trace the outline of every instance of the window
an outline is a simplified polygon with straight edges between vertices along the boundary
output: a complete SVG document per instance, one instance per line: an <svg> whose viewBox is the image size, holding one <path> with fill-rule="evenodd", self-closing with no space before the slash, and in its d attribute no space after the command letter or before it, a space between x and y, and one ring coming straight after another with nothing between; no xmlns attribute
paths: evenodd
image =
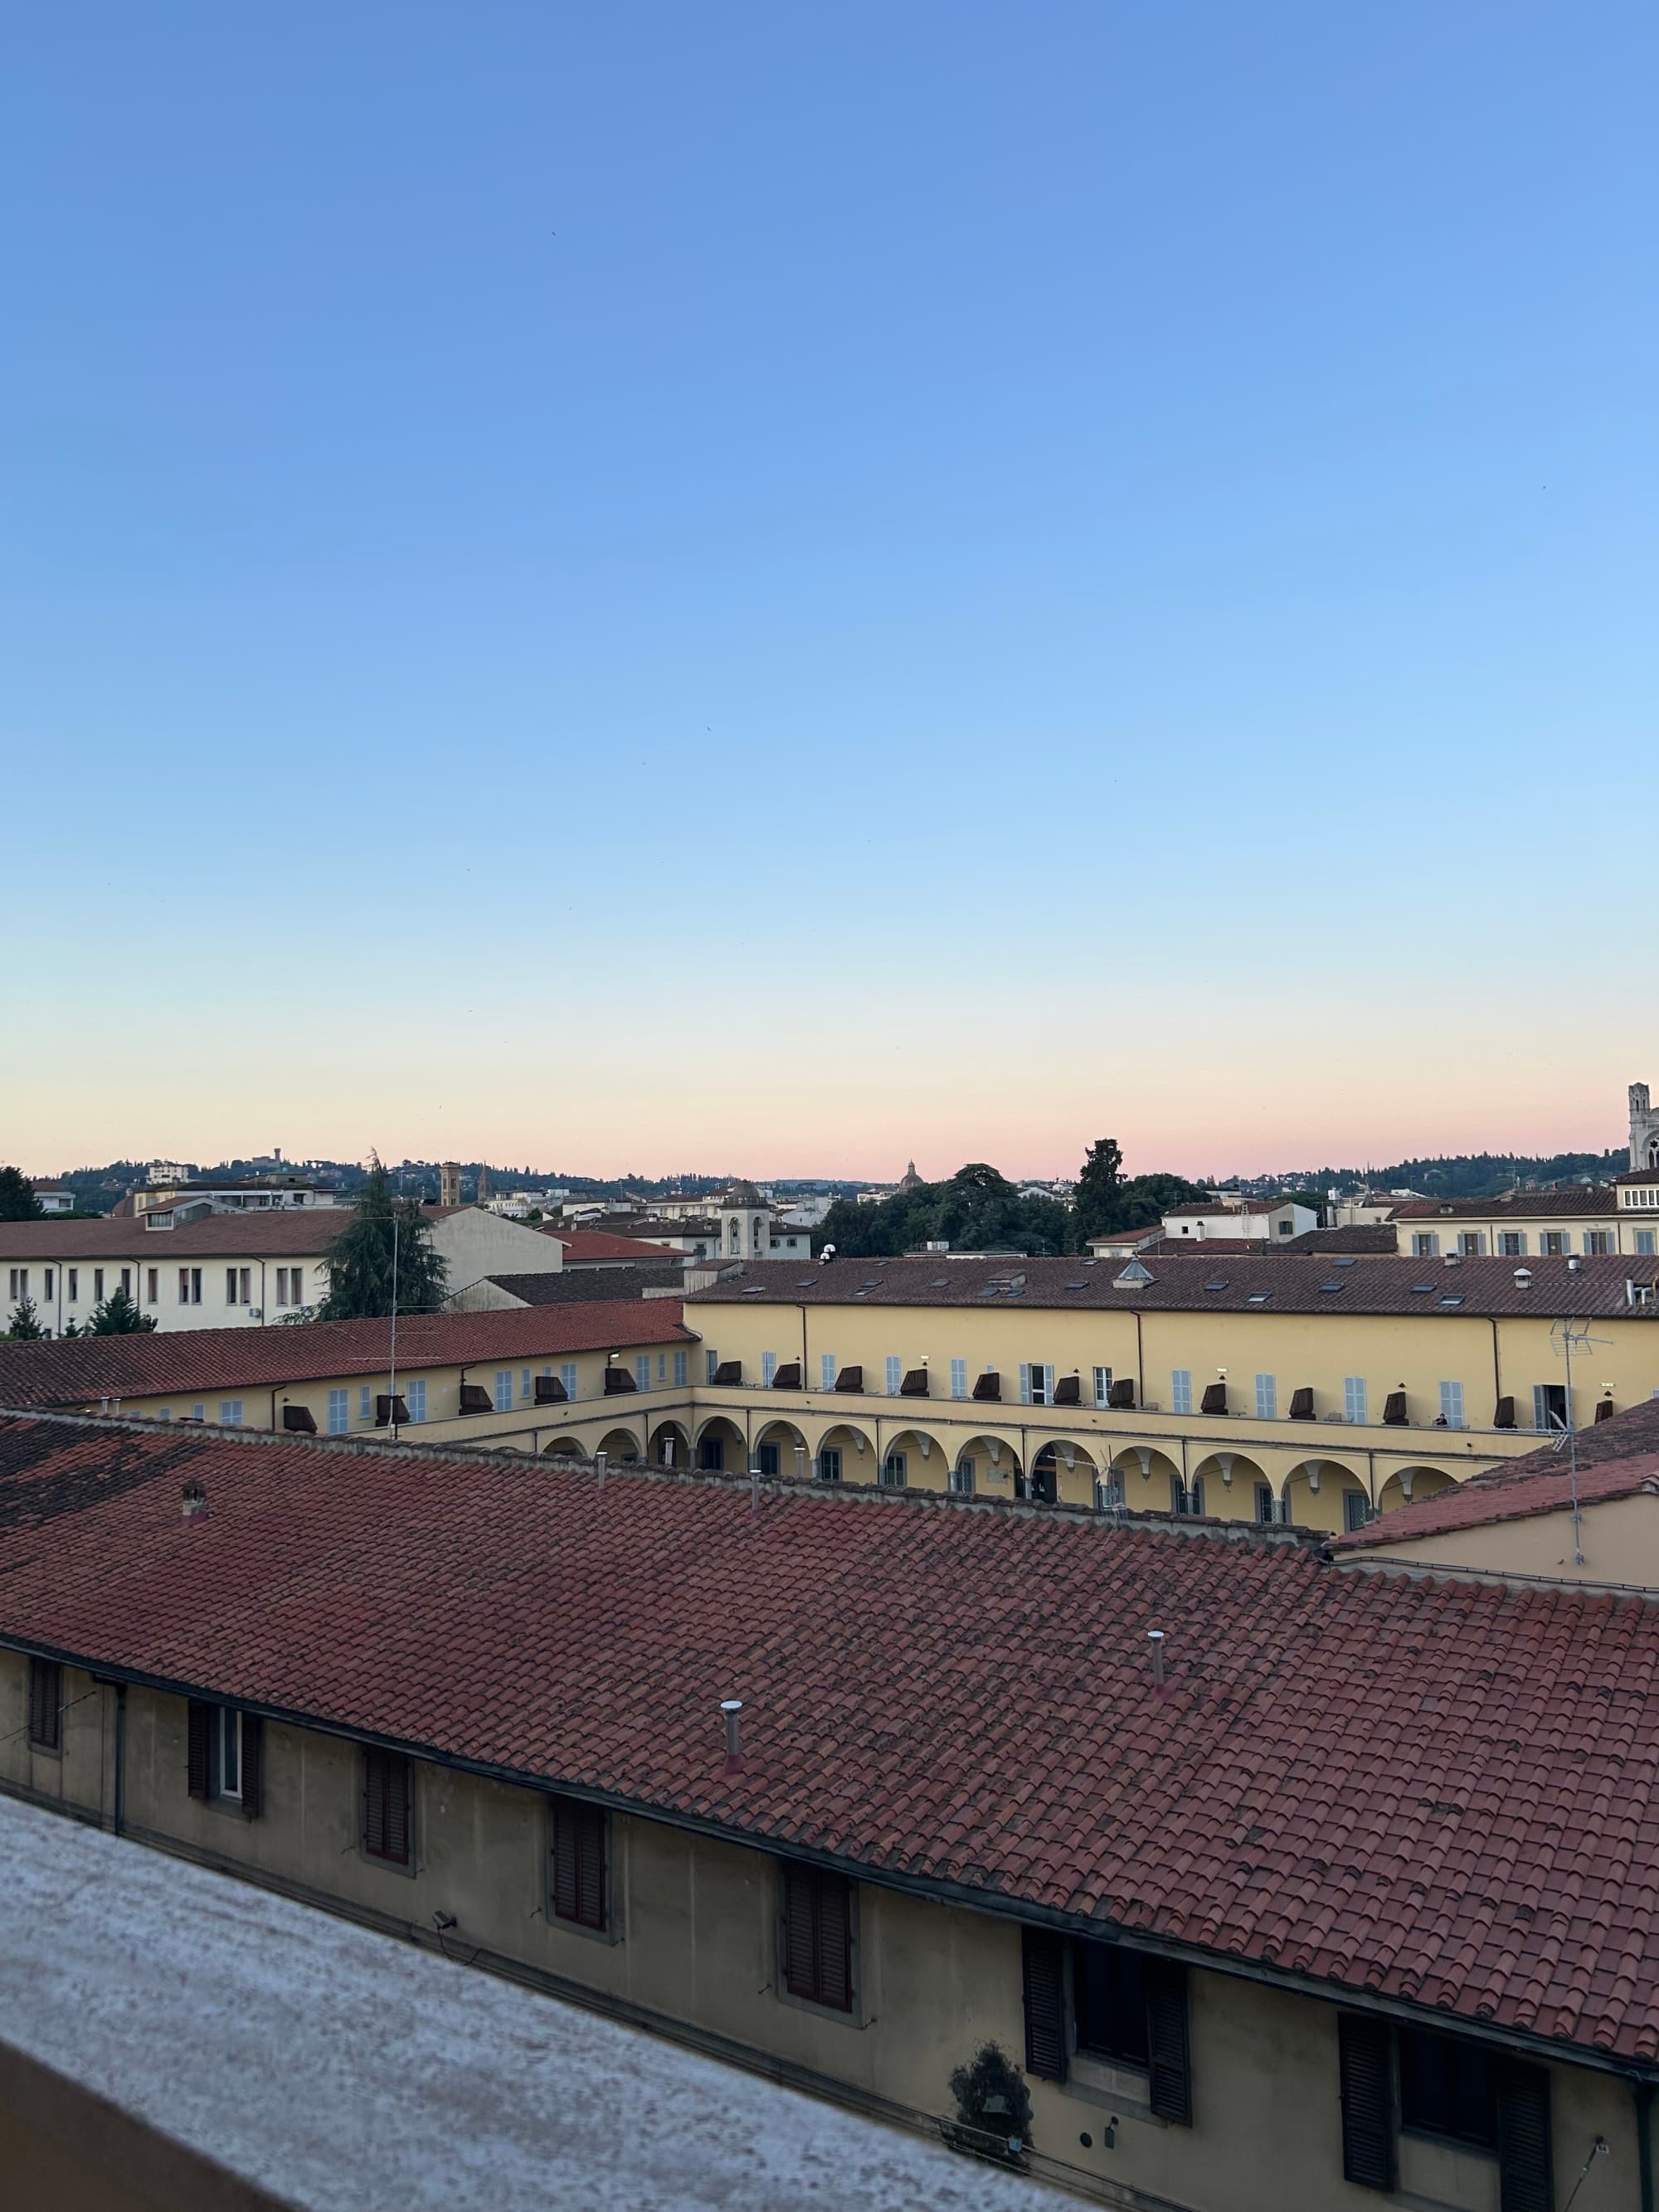
<svg viewBox="0 0 1659 2212"><path fill-rule="evenodd" d="M494 1381L494 1407L497 1413L511 1412L513 1406L513 1376L510 1369L495 1371Z"/></svg>
<svg viewBox="0 0 1659 2212"><path fill-rule="evenodd" d="M818 1453L817 1468L817 1480L828 1483L839 1483L842 1479L842 1453L840 1448L824 1447Z"/></svg>
<svg viewBox="0 0 1659 2212"><path fill-rule="evenodd" d="M347 1433L349 1426L349 1390L344 1388L333 1388L328 1391L327 1431L331 1434Z"/></svg>
<svg viewBox="0 0 1659 2212"><path fill-rule="evenodd" d="M776 1443L761 1443L755 1449L755 1465L760 1474L766 1479L775 1479L779 1475L781 1464L780 1448Z"/></svg>
<svg viewBox="0 0 1659 2212"><path fill-rule="evenodd" d="M1358 1376L1346 1376L1344 1380L1344 1397L1345 1418L1350 1424L1366 1425L1368 1419L1367 1379Z"/></svg>
<svg viewBox="0 0 1659 2212"><path fill-rule="evenodd" d="M62 1749L63 1680L60 1663L33 1656L29 1661L27 1733L30 1744L34 1748L55 1753Z"/></svg>
<svg viewBox="0 0 1659 2212"><path fill-rule="evenodd" d="M652 1363L651 1355L647 1353L636 1357L635 1364L635 1376L636 1386L641 1391L651 1388L652 1372Z"/></svg>
<svg viewBox="0 0 1659 2212"><path fill-rule="evenodd" d="M1439 1386L1441 1419L1449 1428L1462 1428L1464 1425L1464 1404L1463 1386L1461 1382L1442 1381Z"/></svg>
<svg viewBox="0 0 1659 2212"><path fill-rule="evenodd" d="M71 1267L66 1270L67 1289L67 1297L69 1302L72 1304L78 1302L78 1291L79 1273L77 1268Z"/></svg>
<svg viewBox="0 0 1659 2212"><path fill-rule="evenodd" d="M1171 1376L1171 1411L1180 1414L1190 1414L1192 1408L1192 1389L1190 1370L1175 1370Z"/></svg>
<svg viewBox="0 0 1659 2212"><path fill-rule="evenodd" d="M718 1434L705 1434L700 1441L698 1447L698 1464L704 1471L722 1471L724 1467L724 1441Z"/></svg>
<svg viewBox="0 0 1659 2212"><path fill-rule="evenodd" d="M1613 1249L1612 1232L1602 1231L1591 1231L1584 1232L1583 1247L1585 1255L1590 1256L1605 1256L1610 1255Z"/></svg>
<svg viewBox="0 0 1659 2212"><path fill-rule="evenodd" d="M950 1490L957 1495L973 1495L975 1488L975 1463L971 1456L963 1456L951 1471L949 1484Z"/></svg>
<svg viewBox="0 0 1659 2212"><path fill-rule="evenodd" d="M1565 1256L1567 1248L1566 1232L1543 1232L1540 1236L1540 1252L1546 1256Z"/></svg>
<svg viewBox="0 0 1659 2212"><path fill-rule="evenodd" d="M608 1928L608 1819L603 1808L556 1797L550 1806L549 1887L551 1917L599 1933Z"/></svg>
<svg viewBox="0 0 1659 2212"><path fill-rule="evenodd" d="M257 1716L245 1714L232 1707L192 1700L187 1705L187 1785L190 1796L201 1801L221 1801L236 1806L247 1819L257 1818L261 1810L263 1756L262 1723Z"/></svg>
<svg viewBox="0 0 1659 2212"><path fill-rule="evenodd" d="M657 1380L659 1384L667 1380L667 1354L659 1352L657 1357Z"/></svg>
<svg viewBox="0 0 1659 2212"><path fill-rule="evenodd" d="M1257 1373L1255 1378L1255 1412L1257 1419L1270 1419L1276 1418L1276 1377L1271 1374Z"/></svg>
<svg viewBox="0 0 1659 2212"><path fill-rule="evenodd" d="M1568 1427L1568 1397L1565 1384L1553 1383L1534 1386L1534 1426L1540 1431L1564 1431Z"/></svg>
<svg viewBox="0 0 1659 2212"><path fill-rule="evenodd" d="M906 1486L908 1459L904 1451L890 1451L884 1458L881 1472L881 1486L902 1487Z"/></svg>
<svg viewBox="0 0 1659 2212"><path fill-rule="evenodd" d="M1524 1232L1506 1231L1501 1233L1498 1241L1498 1249L1503 1257L1521 1257L1526 1255L1527 1240Z"/></svg>
<svg viewBox="0 0 1659 2212"><path fill-rule="evenodd" d="M240 1802L241 1795L242 1767L241 1716L234 1708L223 1707L215 1709L212 1732L215 1765L214 1795Z"/></svg>
<svg viewBox="0 0 1659 2212"><path fill-rule="evenodd" d="M13 1267L9 1270L9 1297L15 1302L20 1302L27 1298L29 1277L27 1270Z"/></svg>
<svg viewBox="0 0 1659 2212"><path fill-rule="evenodd" d="M374 1419L374 1390L372 1385L365 1384L359 1387L358 1415L360 1421L367 1423Z"/></svg>
<svg viewBox="0 0 1659 2212"><path fill-rule="evenodd" d="M684 1350L675 1351L672 1356L673 1364L672 1378L673 1385L678 1388L685 1388L688 1382L688 1355Z"/></svg>
<svg viewBox="0 0 1659 2212"><path fill-rule="evenodd" d="M1148 2063L1147 2025L1142 1955L1115 1944L1080 1942L1074 1947L1073 1985L1078 2050L1143 2069Z"/></svg>
<svg viewBox="0 0 1659 2212"><path fill-rule="evenodd" d="M577 1384L577 1364L574 1362L561 1363L560 1378L565 1391L567 1401L574 1401L578 1395Z"/></svg>
<svg viewBox="0 0 1659 2212"><path fill-rule="evenodd" d="M853 1892L848 1878L827 1870L787 1863L781 1869L782 1895L781 1945L784 1987L793 1998L850 2013L853 2003Z"/></svg>
<svg viewBox="0 0 1659 2212"><path fill-rule="evenodd" d="M889 1395L901 1395L902 1368L902 1358L896 1356L887 1356L885 1363L886 1392Z"/></svg>
<svg viewBox="0 0 1659 2212"><path fill-rule="evenodd" d="M1020 1402L1041 1405L1052 1403L1054 1392L1054 1370L1051 1364L1033 1363L1020 1364Z"/></svg>
<svg viewBox="0 0 1659 2212"><path fill-rule="evenodd" d="M149 1267L147 1271L147 1302L151 1304L159 1303L159 1267ZM125 1273L124 1269L123 1289L126 1289Z"/></svg>
<svg viewBox="0 0 1659 2212"><path fill-rule="evenodd" d="M1112 1368L1097 1365L1092 1370L1094 1406L1097 1408L1106 1408L1109 1403L1113 1374Z"/></svg>
<svg viewBox="0 0 1659 2212"><path fill-rule="evenodd" d="M1486 1239L1485 1232L1476 1231L1460 1232L1458 1239L1458 1249L1466 1256L1479 1256L1485 1253Z"/></svg>
<svg viewBox="0 0 1659 2212"><path fill-rule="evenodd" d="M1171 1512L1178 1517L1201 1517L1205 1512L1203 1478L1196 1478L1188 1483L1177 1474L1171 1476Z"/></svg>
<svg viewBox="0 0 1659 2212"><path fill-rule="evenodd" d="M1255 1519L1258 1524L1271 1525L1278 1519L1275 1494L1271 1485L1264 1480L1255 1484Z"/></svg>
<svg viewBox="0 0 1659 2212"><path fill-rule="evenodd" d="M520 1370L520 1402L527 1404L532 1401L533 1384L532 1370L526 1367Z"/></svg>
<svg viewBox="0 0 1659 2212"><path fill-rule="evenodd" d="M968 1395L967 1363L965 1359L952 1358L950 1363L951 1395L953 1399L966 1399Z"/></svg>
<svg viewBox="0 0 1659 2212"><path fill-rule="evenodd" d="M44 1270L44 1297L50 1302L54 1297L54 1273L52 1269L49 1267Z"/></svg>
<svg viewBox="0 0 1659 2212"><path fill-rule="evenodd" d="M836 1356L831 1353L823 1353L820 1358L820 1388L826 1392L834 1389L836 1373Z"/></svg>
<svg viewBox="0 0 1659 2212"><path fill-rule="evenodd" d="M773 1383L778 1364L775 1353L769 1351L762 1353L762 1387L769 1388Z"/></svg>
<svg viewBox="0 0 1659 2212"><path fill-rule="evenodd" d="M424 1422L427 1418L427 1383L423 1378L407 1382L404 1392L410 1422L413 1424Z"/></svg>
<svg viewBox="0 0 1659 2212"><path fill-rule="evenodd" d="M1348 1490L1343 1493L1344 1528L1349 1533L1365 1527L1374 1516L1369 1500L1360 1491Z"/></svg>
<svg viewBox="0 0 1659 2212"><path fill-rule="evenodd" d="M243 1421L243 1401L240 1399L220 1401L218 1410L218 1420L221 1425L240 1426Z"/></svg>
<svg viewBox="0 0 1659 2212"><path fill-rule="evenodd" d="M251 1304L251 1268L228 1267L226 1273L226 1303L228 1306Z"/></svg>
<svg viewBox="0 0 1659 2212"><path fill-rule="evenodd" d="M94 1301L100 1304L104 1298L105 1270L101 1267L94 1269ZM123 1270L123 1289L127 1287L125 1279L126 1271Z"/></svg>
<svg viewBox="0 0 1659 2212"><path fill-rule="evenodd" d="M401 1753L369 1747L364 1753L362 1849L367 1856L405 1868L411 1864L410 1809L412 1775L410 1760Z"/></svg>
<svg viewBox="0 0 1659 2212"><path fill-rule="evenodd" d="M1640 1229L1634 1231L1634 1250L1637 1255L1654 1256L1656 1253L1656 1233L1653 1230Z"/></svg>
<svg viewBox="0 0 1659 2212"><path fill-rule="evenodd" d="M182 1305L199 1305L202 1301L202 1289L203 1270L199 1267L180 1268L179 1272L179 1303Z"/></svg>
<svg viewBox="0 0 1659 2212"><path fill-rule="evenodd" d="M1402 2027L1398 2032L1401 2126L1484 2148L1496 2148L1496 2102L1492 2066L1487 2050L1472 2039Z"/></svg>
<svg viewBox="0 0 1659 2212"><path fill-rule="evenodd" d="M1413 1232L1411 1242L1412 1255L1421 1258L1439 1256L1439 1241L1437 1232Z"/></svg>

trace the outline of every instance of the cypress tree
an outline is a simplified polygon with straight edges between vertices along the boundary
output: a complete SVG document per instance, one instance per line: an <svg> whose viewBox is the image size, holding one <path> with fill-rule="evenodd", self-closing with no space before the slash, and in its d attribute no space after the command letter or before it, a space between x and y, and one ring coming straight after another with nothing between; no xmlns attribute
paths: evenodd
<svg viewBox="0 0 1659 2212"><path fill-rule="evenodd" d="M393 1230L396 1224L396 1310L400 1313L436 1310L447 1289L446 1264L431 1243L431 1225L414 1200L394 1201L383 1168L376 1159L343 1226L329 1249L330 1289L317 1311L319 1320L385 1317L393 1311Z"/></svg>

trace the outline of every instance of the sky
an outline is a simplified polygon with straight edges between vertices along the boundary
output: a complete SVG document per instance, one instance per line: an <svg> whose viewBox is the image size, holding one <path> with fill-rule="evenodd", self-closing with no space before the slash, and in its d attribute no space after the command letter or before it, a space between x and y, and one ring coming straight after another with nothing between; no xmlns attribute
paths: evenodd
<svg viewBox="0 0 1659 2212"><path fill-rule="evenodd" d="M0 1155L40 1174L115 1157L479 1157L582 1173L942 1174L977 1158L1022 1174L1069 1172L1095 1136L1117 1135L1132 1169L1220 1172L1491 1147L1535 1152L1622 1142L1626 1083L1659 1076L1651 950L1653 734L1659 639L1658 16L1646 1L1131 5L1118 0L422 5L88 5L9 15L0 75L0 691L10 956L0 963Z"/></svg>

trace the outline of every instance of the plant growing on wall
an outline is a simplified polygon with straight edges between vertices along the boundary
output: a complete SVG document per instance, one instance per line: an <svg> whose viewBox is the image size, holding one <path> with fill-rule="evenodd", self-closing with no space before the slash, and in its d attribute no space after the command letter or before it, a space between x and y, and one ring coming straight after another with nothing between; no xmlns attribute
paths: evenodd
<svg viewBox="0 0 1659 2212"><path fill-rule="evenodd" d="M1030 2148L1032 2111L1030 2093L1023 2075L996 2042L984 2043L969 2063L954 2069L948 2086L957 2106L957 2124L970 2135L965 2146L988 2154L1016 2156Z"/></svg>

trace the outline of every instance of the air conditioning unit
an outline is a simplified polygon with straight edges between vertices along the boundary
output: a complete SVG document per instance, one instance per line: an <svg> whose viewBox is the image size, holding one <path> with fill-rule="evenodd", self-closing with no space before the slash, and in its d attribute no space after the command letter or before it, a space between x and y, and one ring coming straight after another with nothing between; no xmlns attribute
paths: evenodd
<svg viewBox="0 0 1659 2212"><path fill-rule="evenodd" d="M258 1321L262 1319L262 1309L256 1306L248 1308L248 1316L252 1321Z"/></svg>

